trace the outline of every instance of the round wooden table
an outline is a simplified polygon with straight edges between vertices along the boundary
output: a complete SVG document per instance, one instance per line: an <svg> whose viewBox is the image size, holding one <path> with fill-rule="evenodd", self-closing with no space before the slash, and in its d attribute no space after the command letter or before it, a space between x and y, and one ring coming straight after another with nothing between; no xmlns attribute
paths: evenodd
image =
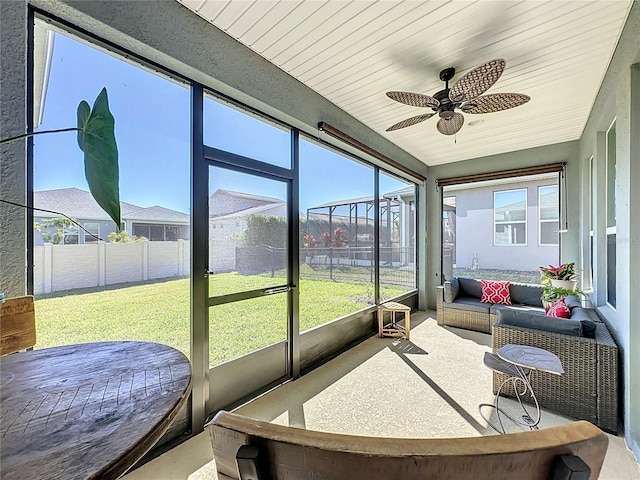
<svg viewBox="0 0 640 480"><path fill-rule="evenodd" d="M187 400L191 390L191 365L183 353L165 345L143 342L103 342L57 347L0 357L0 444L0 475L3 480L22 479L84 479L89 478L114 479L122 475L160 439Z"/></svg>

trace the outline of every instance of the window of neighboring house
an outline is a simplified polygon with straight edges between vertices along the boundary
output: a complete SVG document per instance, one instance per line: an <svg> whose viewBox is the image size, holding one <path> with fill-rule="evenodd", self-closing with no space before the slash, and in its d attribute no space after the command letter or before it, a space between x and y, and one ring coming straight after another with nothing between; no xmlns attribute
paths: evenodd
<svg viewBox="0 0 640 480"><path fill-rule="evenodd" d="M527 245L527 189L518 189L514 190L498 191L494 192L494 245L502 246L513 245Z"/></svg>
<svg viewBox="0 0 640 480"><path fill-rule="evenodd" d="M176 226L165 226L164 229L164 240L167 241L177 241L178 234L178 230Z"/></svg>
<svg viewBox="0 0 640 480"><path fill-rule="evenodd" d="M84 225L84 243L94 243L98 241L99 236L100 232L99 223L93 222L85 222Z"/></svg>
<svg viewBox="0 0 640 480"><path fill-rule="evenodd" d="M607 133L606 138L606 157L607 161L606 172L607 199L606 232L606 261L607 295L607 303L615 308L617 303L616 298L616 238L617 234L616 211L616 189L617 185L616 172L616 124L615 120Z"/></svg>
<svg viewBox="0 0 640 480"><path fill-rule="evenodd" d="M63 230L64 237L63 244L71 244L75 245L79 243L78 227L73 226L66 226Z"/></svg>
<svg viewBox="0 0 640 480"><path fill-rule="evenodd" d="M549 186L542 186L538 188L539 224L539 236L538 241L540 246L555 246L559 245L559 211L558 192L559 190L557 185L551 185Z"/></svg>

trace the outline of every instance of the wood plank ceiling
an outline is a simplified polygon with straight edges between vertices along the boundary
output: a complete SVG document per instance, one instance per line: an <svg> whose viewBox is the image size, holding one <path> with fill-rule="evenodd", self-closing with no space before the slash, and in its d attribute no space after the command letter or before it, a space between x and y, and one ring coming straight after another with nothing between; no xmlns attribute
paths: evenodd
<svg viewBox="0 0 640 480"><path fill-rule="evenodd" d="M433 1L255 0L177 0L428 165L435 165L579 139L633 0L561 1ZM438 76L441 69L454 66L457 72L450 86L470 69L489 60L502 57L507 60L506 71L487 93L522 93L531 96L531 102L514 109L490 114L465 114L465 124L455 137L442 135L436 129L437 117L398 131L385 132L386 128L403 119L432 111L395 102L385 96L386 91L401 90L432 95L445 87ZM481 120L480 125L469 125L473 120Z"/></svg>

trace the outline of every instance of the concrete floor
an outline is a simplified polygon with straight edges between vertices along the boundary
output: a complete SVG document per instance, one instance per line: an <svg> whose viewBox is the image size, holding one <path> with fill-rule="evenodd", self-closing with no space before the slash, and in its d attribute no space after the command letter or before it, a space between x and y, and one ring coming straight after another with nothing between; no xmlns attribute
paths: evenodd
<svg viewBox="0 0 640 480"><path fill-rule="evenodd" d="M490 351L490 335L436 325L434 312L420 312L412 316L411 341L373 337L296 381L285 384L239 408L237 413L277 423L316 430L350 434L409 438L474 436L495 434L478 412L478 404L493 401L491 389L491 371L482 364L484 351ZM127 480L156 479L217 479L209 438L206 431L123 477ZM609 435L609 445L600 480L640 480L640 466L626 446L622 436ZM569 422L573 419L543 410L540 427L545 428ZM514 408L517 403L505 400L506 408ZM509 431L521 431L515 426L507 426Z"/></svg>

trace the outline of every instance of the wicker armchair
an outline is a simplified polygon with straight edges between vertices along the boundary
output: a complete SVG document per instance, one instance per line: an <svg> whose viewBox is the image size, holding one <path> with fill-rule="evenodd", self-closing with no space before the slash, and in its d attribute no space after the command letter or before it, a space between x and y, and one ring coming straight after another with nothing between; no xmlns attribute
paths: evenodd
<svg viewBox="0 0 640 480"><path fill-rule="evenodd" d="M533 372L531 378L532 386L541 405L554 411L574 418L587 420L607 431L617 433L618 421L618 348L605 323L597 322L595 338L578 337L544 331L505 325L493 325L492 338L493 353L506 344L530 345L545 349L557 355L561 361L565 371L563 376L548 375L542 372ZM493 372L493 389L495 393L506 375ZM506 395L514 396L513 390L502 388Z"/></svg>

